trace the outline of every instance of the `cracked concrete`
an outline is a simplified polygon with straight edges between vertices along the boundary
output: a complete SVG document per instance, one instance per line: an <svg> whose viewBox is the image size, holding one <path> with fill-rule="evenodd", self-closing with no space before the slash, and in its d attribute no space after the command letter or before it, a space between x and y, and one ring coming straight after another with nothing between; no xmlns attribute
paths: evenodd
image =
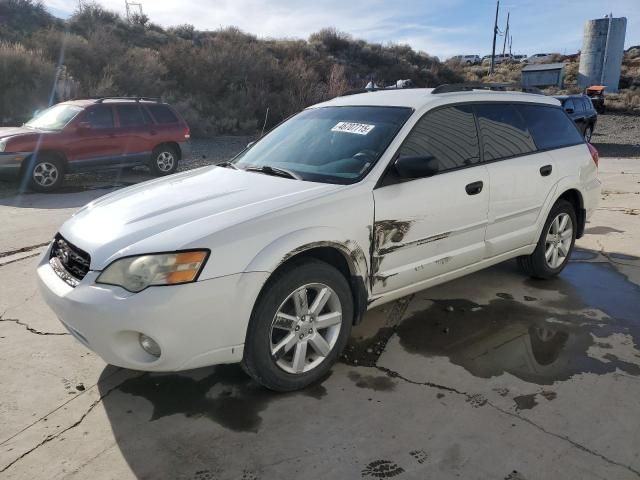
<svg viewBox="0 0 640 480"><path fill-rule="evenodd" d="M510 262L368 312L364 322L355 329L343 359L323 383L298 393L282 395L264 391L250 381L237 365L207 368L174 375L145 374L107 366L68 335L35 293L33 274L36 258L23 258L0 267L0 362L0 477L9 479L56 478L252 479L285 478L507 478L628 479L640 477L637 435L640 425L640 324L640 243L640 224L633 212L640 209L640 196L634 194L640 177L640 160L604 159L600 168L607 192L568 268L557 281L540 283L524 279ZM52 236L57 224L41 222L42 212L21 208L18 201L5 200L0 215L10 211L11 229L29 232L22 245L36 246ZM55 202L73 206L99 191L63 195ZM22 247L0 235L0 251L13 255Z"/></svg>

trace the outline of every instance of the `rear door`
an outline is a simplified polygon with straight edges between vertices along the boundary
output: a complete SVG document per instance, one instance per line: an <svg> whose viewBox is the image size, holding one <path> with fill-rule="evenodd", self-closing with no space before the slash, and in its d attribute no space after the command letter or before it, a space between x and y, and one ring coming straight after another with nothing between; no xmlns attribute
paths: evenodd
<svg viewBox="0 0 640 480"><path fill-rule="evenodd" d="M539 152L523 116L519 110L520 106L501 102L497 103L477 104L475 108L478 120L484 161L488 168L490 180L490 201L486 239L486 257L490 258L506 253L534 242L536 233L537 222L546 199L550 194L556 182L557 174L553 159L547 152Z"/></svg>
<svg viewBox="0 0 640 480"><path fill-rule="evenodd" d="M118 118L118 122L117 136L122 147L122 151L120 161L121 165L129 165L143 163L150 159L151 153L155 145L154 128L153 123L148 113L137 103L130 104L120 104L116 105L116 110Z"/></svg>
<svg viewBox="0 0 640 480"><path fill-rule="evenodd" d="M439 172L431 177L408 180L399 178L391 168L374 191L375 209L372 260L372 290L374 294L407 288L446 273L480 261L484 252L484 238L489 202L489 175L486 167L480 163L479 145L472 107L462 105L441 108L428 112L416 124L394 158L431 155L438 160Z"/></svg>

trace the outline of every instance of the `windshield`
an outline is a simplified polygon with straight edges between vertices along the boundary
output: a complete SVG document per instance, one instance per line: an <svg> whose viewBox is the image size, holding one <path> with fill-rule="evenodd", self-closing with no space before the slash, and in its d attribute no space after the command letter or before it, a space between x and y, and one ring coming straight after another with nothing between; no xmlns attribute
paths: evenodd
<svg viewBox="0 0 640 480"><path fill-rule="evenodd" d="M257 167L272 167L287 170L304 180L328 183L348 184L354 183L364 177L384 152L401 127L413 112L410 108L396 107L344 106L346 107L328 107L306 110L288 120L271 132L257 143L240 154L234 161L235 165L240 168Z"/></svg>
<svg viewBox="0 0 640 480"><path fill-rule="evenodd" d="M66 126L78 113L82 111L82 108L74 105L64 104L58 104L39 113L31 120L24 125L33 128L51 130L60 130Z"/></svg>

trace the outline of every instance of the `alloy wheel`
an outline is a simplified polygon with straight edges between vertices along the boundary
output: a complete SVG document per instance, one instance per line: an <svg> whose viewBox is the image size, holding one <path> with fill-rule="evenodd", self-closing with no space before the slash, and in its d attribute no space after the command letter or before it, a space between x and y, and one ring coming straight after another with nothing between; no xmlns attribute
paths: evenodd
<svg viewBox="0 0 640 480"><path fill-rule="evenodd" d="M174 157L172 153L167 151L162 151L164 152L159 153L156 159L156 162L159 170L163 172L169 172L173 168L175 161Z"/></svg>
<svg viewBox="0 0 640 480"><path fill-rule="evenodd" d="M545 243L545 259L548 266L552 269L557 269L564 263L570 252L571 246L573 239L573 226L571 218L567 213L560 213L551 223L548 230Z"/></svg>
<svg viewBox="0 0 640 480"><path fill-rule="evenodd" d="M58 168L53 163L47 162L41 162L36 165L33 171L32 177L35 183L40 186L45 187L49 187L55 184L58 179L60 174Z"/></svg>
<svg viewBox="0 0 640 480"><path fill-rule="evenodd" d="M312 370L316 367L331 353L337 342L342 323L342 307L339 297L331 287L320 283L315 283L302 286L290 293L278 309L273 319L270 332L271 339L271 354L277 366L289 374L301 374Z"/></svg>

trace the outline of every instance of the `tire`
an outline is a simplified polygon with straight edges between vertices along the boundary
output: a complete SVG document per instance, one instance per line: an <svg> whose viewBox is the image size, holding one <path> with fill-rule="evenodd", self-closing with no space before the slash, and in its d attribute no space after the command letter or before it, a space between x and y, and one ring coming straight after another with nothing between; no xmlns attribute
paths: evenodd
<svg viewBox="0 0 640 480"><path fill-rule="evenodd" d="M175 147L168 145L160 145L153 150L150 166L151 172L156 176L163 176L171 174L175 172L178 165L179 155Z"/></svg>
<svg viewBox="0 0 640 480"><path fill-rule="evenodd" d="M590 125L586 127L583 135L586 142L591 142L591 138L593 133L593 127Z"/></svg>
<svg viewBox="0 0 640 480"><path fill-rule="evenodd" d="M59 158L49 154L41 154L30 157L27 161L22 176L23 180L30 190L41 192L51 192L56 190L62 185L64 180L65 166L64 162Z"/></svg>
<svg viewBox="0 0 640 480"><path fill-rule="evenodd" d="M348 282L339 271L327 263L314 259L306 259L295 263L277 273L267 282L254 307L247 331L242 366L249 375L266 388L281 392L299 390L323 378L337 360L348 340L353 320L353 300ZM295 293L306 292L308 310L304 308L304 302L295 302ZM313 311L315 300L319 297L325 299L322 307ZM319 322L327 327L318 328ZM311 315L300 315L308 311ZM336 316L339 309L340 317Z"/></svg>
<svg viewBox="0 0 640 480"><path fill-rule="evenodd" d="M574 247L576 235L577 223L576 214L572 204L560 198L552 208L543 228L535 250L531 255L518 257L518 265L522 271L533 278L542 279L548 279L558 275L566 266ZM557 234L550 229L557 218L565 219L565 215L570 223L552 242L548 243L547 238ZM571 233L562 240L562 234L567 232L570 227ZM548 260L547 253L551 246L551 259ZM557 257L553 257L555 249ZM557 229L558 224L553 227Z"/></svg>

